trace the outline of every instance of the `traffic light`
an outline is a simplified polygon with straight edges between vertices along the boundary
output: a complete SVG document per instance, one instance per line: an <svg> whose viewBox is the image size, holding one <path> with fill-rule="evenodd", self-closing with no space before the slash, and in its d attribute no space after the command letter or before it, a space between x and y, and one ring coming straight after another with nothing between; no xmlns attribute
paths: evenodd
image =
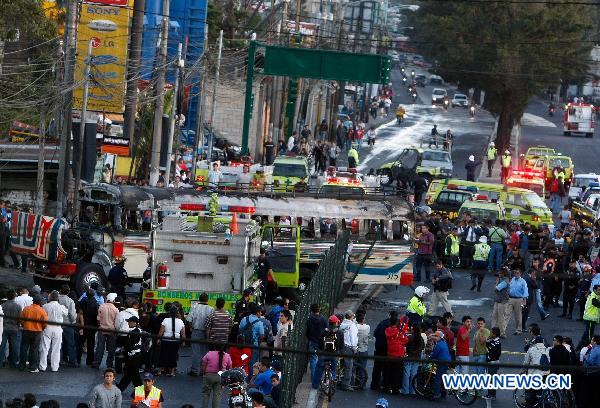
<svg viewBox="0 0 600 408"><path fill-rule="evenodd" d="M381 64L380 83L387 84L390 82L390 74L392 66L392 62L390 57L385 56L381 56Z"/></svg>

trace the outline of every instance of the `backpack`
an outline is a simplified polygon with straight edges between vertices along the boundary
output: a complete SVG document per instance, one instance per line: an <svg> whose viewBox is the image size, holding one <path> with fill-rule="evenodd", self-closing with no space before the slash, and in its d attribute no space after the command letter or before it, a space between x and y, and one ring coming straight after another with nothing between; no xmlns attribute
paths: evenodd
<svg viewBox="0 0 600 408"><path fill-rule="evenodd" d="M543 371L549 371L550 369L550 363L548 351L548 348L544 347L544 351L543 351L541 356L540 357L539 364L542 368Z"/></svg>
<svg viewBox="0 0 600 408"><path fill-rule="evenodd" d="M323 341L323 350L327 352L333 352L337 351L336 340L337 342L336 333L334 332L328 331L327 333L326 331Z"/></svg>
<svg viewBox="0 0 600 408"><path fill-rule="evenodd" d="M255 321L250 322L249 316L248 316L244 318L247 320L247 324L245 325L243 329L240 329L240 335L242 335L244 339L244 343L247 344L253 344L254 340L253 329L254 324L258 323L259 319L253 320Z"/></svg>

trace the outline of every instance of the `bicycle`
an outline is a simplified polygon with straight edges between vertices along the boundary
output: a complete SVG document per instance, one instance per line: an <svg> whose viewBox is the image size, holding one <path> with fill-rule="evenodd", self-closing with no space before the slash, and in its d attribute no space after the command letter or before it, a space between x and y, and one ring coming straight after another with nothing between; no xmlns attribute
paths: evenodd
<svg viewBox="0 0 600 408"><path fill-rule="evenodd" d="M418 395L427 398L431 399L434 397L433 392L433 383L437 370L437 365L433 363L427 363L419 367L417 374L412 381L412 385ZM455 397L460 404L465 405L472 405L477 400L478 392L476 389L468 390L461 390L454 389L446 391ZM455 371L449 367L447 374L451 374Z"/></svg>
<svg viewBox="0 0 600 408"><path fill-rule="evenodd" d="M333 378L332 361L326 361L325 364L324 373L320 383L320 389L324 394L327 398L328 402L331 402L333 396L335 392L337 380Z"/></svg>
<svg viewBox="0 0 600 408"><path fill-rule="evenodd" d="M561 392L557 390L552 390L544 389L546 390L541 390L541 392L537 394L537 400L532 408L559 408L563 407L562 403ZM513 392L513 398L515 405L519 408L526 408L526 398L527 390L523 389L518 389Z"/></svg>

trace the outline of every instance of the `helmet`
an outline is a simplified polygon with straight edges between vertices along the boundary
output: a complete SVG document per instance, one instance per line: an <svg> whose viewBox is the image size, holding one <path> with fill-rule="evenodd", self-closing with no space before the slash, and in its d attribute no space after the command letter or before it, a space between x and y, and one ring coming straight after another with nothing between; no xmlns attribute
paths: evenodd
<svg viewBox="0 0 600 408"><path fill-rule="evenodd" d="M385 398L381 398L377 400L375 408L388 408L388 402Z"/></svg>
<svg viewBox="0 0 600 408"><path fill-rule="evenodd" d="M494 141L493 143L492 141L490 144L491 147L494 147L495 145Z"/></svg>
<svg viewBox="0 0 600 408"><path fill-rule="evenodd" d="M510 154L510 152L511 151L507 150L506 149L505 154Z"/></svg>
<svg viewBox="0 0 600 408"><path fill-rule="evenodd" d="M422 298L424 296L430 292L430 291L427 287L423 286L418 286L415 290L415 295Z"/></svg>
<svg viewBox="0 0 600 408"><path fill-rule="evenodd" d="M474 162L475 158L474 159L474 155L470 155L468 159L469 161Z"/></svg>
<svg viewBox="0 0 600 408"><path fill-rule="evenodd" d="M340 324L340 319L335 315L331 315L328 320L330 324Z"/></svg>

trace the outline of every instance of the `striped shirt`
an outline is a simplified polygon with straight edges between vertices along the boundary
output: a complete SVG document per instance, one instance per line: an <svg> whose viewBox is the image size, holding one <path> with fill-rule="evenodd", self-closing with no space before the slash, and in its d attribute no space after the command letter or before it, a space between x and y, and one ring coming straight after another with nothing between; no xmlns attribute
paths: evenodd
<svg viewBox="0 0 600 408"><path fill-rule="evenodd" d="M233 323L231 316L223 310L216 309L207 317L204 328L207 331L208 339L212 341L223 342L227 342Z"/></svg>

